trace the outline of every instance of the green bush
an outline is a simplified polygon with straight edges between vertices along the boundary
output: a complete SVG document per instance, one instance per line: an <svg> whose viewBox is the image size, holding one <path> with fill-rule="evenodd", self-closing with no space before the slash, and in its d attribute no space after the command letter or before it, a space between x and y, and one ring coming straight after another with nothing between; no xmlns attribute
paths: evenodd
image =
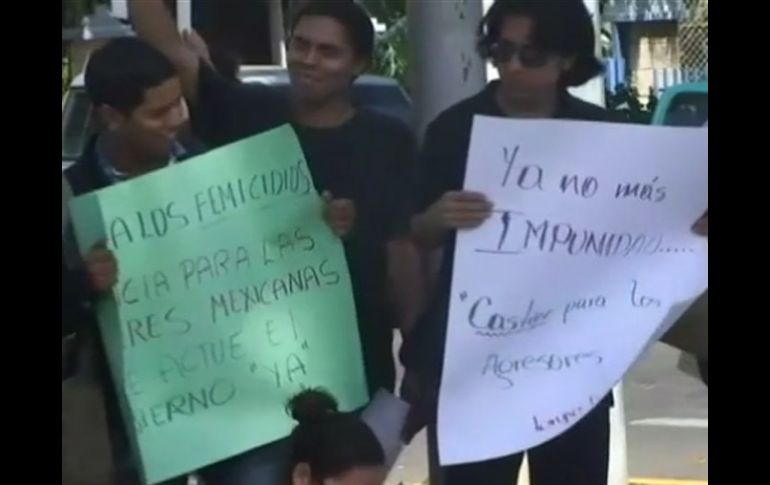
<svg viewBox="0 0 770 485"><path fill-rule="evenodd" d="M406 18L402 17L389 27L385 32L378 34L376 41L373 68L374 73L395 78L404 86L408 67L407 28Z"/></svg>

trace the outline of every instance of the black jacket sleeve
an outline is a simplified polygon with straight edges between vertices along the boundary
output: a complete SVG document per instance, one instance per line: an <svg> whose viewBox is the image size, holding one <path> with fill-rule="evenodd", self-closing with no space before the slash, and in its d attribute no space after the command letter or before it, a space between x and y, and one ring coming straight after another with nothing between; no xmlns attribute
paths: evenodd
<svg viewBox="0 0 770 485"><path fill-rule="evenodd" d="M219 147L278 126L286 120L288 106L283 95L273 88L262 84L241 84L225 79L204 63L200 63L197 101L191 107L191 124L194 134L210 147Z"/></svg>

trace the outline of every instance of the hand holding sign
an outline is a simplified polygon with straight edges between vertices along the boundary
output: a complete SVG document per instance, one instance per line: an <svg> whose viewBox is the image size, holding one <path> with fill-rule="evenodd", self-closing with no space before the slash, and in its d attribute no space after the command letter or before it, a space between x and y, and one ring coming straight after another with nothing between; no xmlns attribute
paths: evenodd
<svg viewBox="0 0 770 485"><path fill-rule="evenodd" d="M149 484L165 480L286 436L294 425L284 412L285 400L307 386L329 388L345 410L361 407L367 398L353 296L343 248L321 216L325 206L313 187L300 145L290 127L283 127L209 152L202 156L73 200L73 219L81 252L87 253L95 287L113 291L97 304L103 340L117 390L123 401L123 416L136 447L143 474ZM111 252L102 246L91 252L93 243L107 238ZM118 261L121 275L114 288ZM349 210L342 221L353 222Z"/></svg>
<svg viewBox="0 0 770 485"><path fill-rule="evenodd" d="M331 192L325 191L322 195L324 202L324 219L332 230L335 235L342 238L348 235L352 229L355 222L356 212L353 200L347 199L335 199Z"/></svg>
<svg viewBox="0 0 770 485"><path fill-rule="evenodd" d="M113 287L117 281L118 273L118 265L113 253L106 246L106 242L101 242L94 245L89 253L85 256L85 264L91 289L100 294L109 292Z"/></svg>
<svg viewBox="0 0 770 485"><path fill-rule="evenodd" d="M433 226L446 230L451 229L468 229L478 227L491 215L492 204L483 193L468 191L451 191L446 193L428 209L428 219Z"/></svg>
<svg viewBox="0 0 770 485"><path fill-rule="evenodd" d="M708 210L698 221L697 220L693 228L694 232L702 236L708 237Z"/></svg>

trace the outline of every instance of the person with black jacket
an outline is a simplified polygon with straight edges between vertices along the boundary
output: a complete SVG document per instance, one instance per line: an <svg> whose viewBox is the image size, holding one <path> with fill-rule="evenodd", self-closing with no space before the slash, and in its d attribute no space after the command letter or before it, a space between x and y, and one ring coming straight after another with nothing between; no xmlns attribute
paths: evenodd
<svg viewBox="0 0 770 485"><path fill-rule="evenodd" d="M90 140L81 158L64 173L68 185L75 197L166 167L188 155L176 138L188 119L179 81L173 68L163 56L146 44L134 38L119 38L111 41L91 55L85 71L85 88L104 129ZM130 456L126 432L119 410L117 395L112 381L92 304L97 299L108 295L118 278L118 266L114 255L102 244L97 244L81 259L75 240L71 222L63 231L63 255L62 295L63 317L73 322L70 330L76 335L79 354L94 356L94 367L103 392L115 470L115 484L140 483ZM185 483L186 476L179 483Z"/></svg>
<svg viewBox="0 0 770 485"><path fill-rule="evenodd" d="M197 154L198 145L182 144L188 124L188 111L183 97L181 83L173 66L161 53L137 38L121 38L110 41L91 55L85 71L85 88L104 129L90 140L81 158L65 172L66 182L74 197L120 183L169 166ZM139 482L136 466L129 451L127 435L117 402L117 395L110 374L95 315L92 311L94 300L109 296L119 276L118 261L104 244L97 244L80 259L71 222L63 230L63 260L62 283L63 327L77 334L78 353L93 354L96 361L95 368L102 385L118 484L132 485ZM203 474L212 478L219 468L210 467ZM168 484L186 484L186 476ZM335 215L333 210L326 210L327 221Z"/></svg>
<svg viewBox="0 0 770 485"><path fill-rule="evenodd" d="M568 120L615 121L608 111L569 95L568 88L582 85L600 73L601 65L594 55L595 36L591 17L582 0L496 0L480 24L478 46L483 58L491 59L501 78L490 83L479 93L454 105L442 113L429 125L424 140L418 182L417 214L412 218L412 236L424 249L443 251L438 283L425 312L401 348L401 358L407 370L407 382L414 405L404 433L408 439L424 424L435 424L435 409L443 359L456 232L478 227L491 215L492 205L484 194L462 190L474 115L519 118L550 118ZM599 485L607 483L610 433L609 412L613 397L609 394L573 427L554 439L527 452L532 485ZM524 453L481 462L442 467L442 485L463 485L474 483L509 485L518 475Z"/></svg>

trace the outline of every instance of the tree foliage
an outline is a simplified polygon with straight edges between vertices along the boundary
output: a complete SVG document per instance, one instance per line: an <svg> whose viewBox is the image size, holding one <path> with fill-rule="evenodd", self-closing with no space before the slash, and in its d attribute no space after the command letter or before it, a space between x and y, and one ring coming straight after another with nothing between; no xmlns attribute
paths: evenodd
<svg viewBox="0 0 770 485"><path fill-rule="evenodd" d="M385 25L386 31L378 33L375 46L374 60L372 70L378 74L395 78L403 85L406 77L408 66L407 28L406 15L406 0L364 0L363 3L369 14Z"/></svg>

